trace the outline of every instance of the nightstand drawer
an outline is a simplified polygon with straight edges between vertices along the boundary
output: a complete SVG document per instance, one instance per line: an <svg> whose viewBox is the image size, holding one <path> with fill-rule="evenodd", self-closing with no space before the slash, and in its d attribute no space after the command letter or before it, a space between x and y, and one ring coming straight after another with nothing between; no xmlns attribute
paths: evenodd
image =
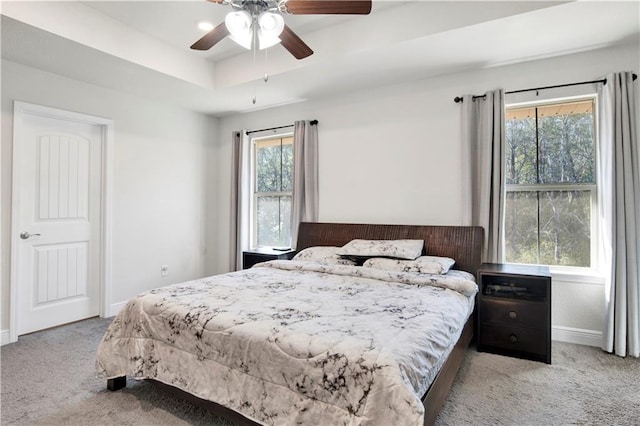
<svg viewBox="0 0 640 426"><path fill-rule="evenodd" d="M483 348L488 347L499 348L511 351L517 351L535 354L543 356L547 354L547 335L546 330L514 326L506 326L482 323L480 326L480 334L481 338L478 345Z"/></svg>
<svg viewBox="0 0 640 426"><path fill-rule="evenodd" d="M515 300L495 300L485 297L479 308L480 310L480 322L492 322L499 323L503 325L517 325L543 329L547 327L546 321L547 307L545 303L527 302L523 302Z"/></svg>

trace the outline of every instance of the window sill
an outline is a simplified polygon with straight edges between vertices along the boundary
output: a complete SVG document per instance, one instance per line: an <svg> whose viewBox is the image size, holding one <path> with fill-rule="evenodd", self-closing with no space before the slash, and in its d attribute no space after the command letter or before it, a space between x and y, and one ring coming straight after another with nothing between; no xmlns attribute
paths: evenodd
<svg viewBox="0 0 640 426"><path fill-rule="evenodd" d="M583 270L570 268L556 267L549 267L553 280L564 282L577 283L582 284L601 285L605 285L605 277L600 273L594 270Z"/></svg>

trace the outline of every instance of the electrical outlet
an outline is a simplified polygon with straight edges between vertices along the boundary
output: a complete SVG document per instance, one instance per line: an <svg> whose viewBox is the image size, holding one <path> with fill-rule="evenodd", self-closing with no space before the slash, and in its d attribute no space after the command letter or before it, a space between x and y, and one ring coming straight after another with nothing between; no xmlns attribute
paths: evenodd
<svg viewBox="0 0 640 426"><path fill-rule="evenodd" d="M169 268L169 266L167 265L162 265L161 268L161 276L168 276Z"/></svg>

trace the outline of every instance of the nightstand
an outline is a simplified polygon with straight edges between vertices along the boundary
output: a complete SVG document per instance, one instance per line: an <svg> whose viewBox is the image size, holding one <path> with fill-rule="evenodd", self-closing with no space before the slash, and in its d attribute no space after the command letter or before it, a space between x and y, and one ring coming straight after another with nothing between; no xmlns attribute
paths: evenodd
<svg viewBox="0 0 640 426"><path fill-rule="evenodd" d="M296 251L290 249L285 251L277 250L270 248L258 248L247 251L243 251L243 269L247 269L250 268L257 263L278 259L289 260L295 255Z"/></svg>
<svg viewBox="0 0 640 426"><path fill-rule="evenodd" d="M478 335L477 343L478 351L482 351L543 362L551 364L551 277L548 267L538 266L497 264L483 264L478 271L478 277L480 289L478 299Z"/></svg>

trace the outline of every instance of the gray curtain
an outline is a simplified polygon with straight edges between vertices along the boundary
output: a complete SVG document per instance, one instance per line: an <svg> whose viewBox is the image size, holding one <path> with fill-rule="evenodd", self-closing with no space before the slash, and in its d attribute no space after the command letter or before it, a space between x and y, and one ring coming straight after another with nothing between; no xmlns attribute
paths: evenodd
<svg viewBox="0 0 640 426"><path fill-rule="evenodd" d="M637 118L632 73L624 72L606 75L606 83L599 89L599 111L598 194L602 245L601 257L604 264L606 279L605 299L606 305L603 333L603 350L622 356L640 357L640 284L639 280L640 252L640 156L636 123Z"/></svg>
<svg viewBox="0 0 640 426"><path fill-rule="evenodd" d="M294 126L294 185L291 215L291 244L295 247L297 240L299 222L314 222L318 220L318 139L317 123L312 125L309 121L295 121Z"/></svg>
<svg viewBox="0 0 640 426"><path fill-rule="evenodd" d="M232 135L232 163L231 186L231 203L230 228L231 234L230 238L231 242L230 270L238 270L242 269L242 251L249 249L250 243L250 166L251 168L250 160L251 156L250 147L250 142L245 130L234 131Z"/></svg>
<svg viewBox="0 0 640 426"><path fill-rule="evenodd" d="M505 209L504 198L505 190L504 167L505 144L504 135L504 90L498 89L475 99L471 95L463 96L462 127L462 198L463 225L483 226L484 230L484 238L483 261L494 263L503 262L504 244L502 234L502 225Z"/></svg>

